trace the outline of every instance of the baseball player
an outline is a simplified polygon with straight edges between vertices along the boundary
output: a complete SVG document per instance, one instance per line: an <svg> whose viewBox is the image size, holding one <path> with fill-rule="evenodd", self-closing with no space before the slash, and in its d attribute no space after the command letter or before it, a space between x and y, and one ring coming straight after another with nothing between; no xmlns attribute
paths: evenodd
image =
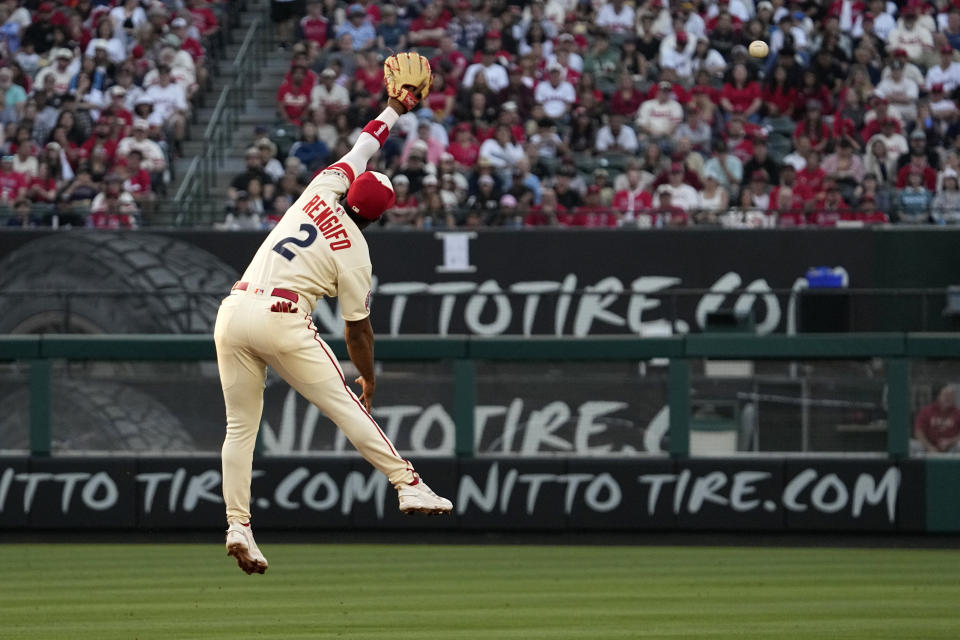
<svg viewBox="0 0 960 640"><path fill-rule="evenodd" d="M362 455L392 483L398 491L399 509L405 513L449 514L453 503L435 494L396 449L371 416L371 403L375 388L372 329L369 320L372 266L362 230L394 203L395 195L388 176L365 169L370 158L379 150L397 120L427 95L432 77L428 60L418 54L400 53L384 61L384 80L389 98L388 106L377 118L367 124L353 148L337 162L318 174L270 233L219 310L214 332L220 377L226 405L226 435L222 450L223 491L227 517L226 548L246 573L263 573L269 565L254 540L250 526L250 492L253 452L261 417L267 365L335 422ZM361 375L354 381L362 390L359 398L352 392L329 346L318 335L310 314L321 296L337 297L343 310L347 353Z"/></svg>

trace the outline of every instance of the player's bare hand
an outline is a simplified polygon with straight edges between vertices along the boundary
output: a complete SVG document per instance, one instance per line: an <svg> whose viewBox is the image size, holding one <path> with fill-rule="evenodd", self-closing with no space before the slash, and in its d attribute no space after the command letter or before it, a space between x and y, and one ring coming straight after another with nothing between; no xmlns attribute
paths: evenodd
<svg viewBox="0 0 960 640"><path fill-rule="evenodd" d="M366 380L362 375L355 380L356 384L360 385L362 392L359 398L361 402L369 413L371 409L371 403L375 388L375 382Z"/></svg>

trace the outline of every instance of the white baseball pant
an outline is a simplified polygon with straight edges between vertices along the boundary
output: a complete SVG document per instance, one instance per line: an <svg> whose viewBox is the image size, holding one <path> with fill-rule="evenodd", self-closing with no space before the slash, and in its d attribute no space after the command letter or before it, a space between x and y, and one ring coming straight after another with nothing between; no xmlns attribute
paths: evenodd
<svg viewBox="0 0 960 640"><path fill-rule="evenodd" d="M226 408L226 435L222 449L222 484L228 522L250 520L250 494L253 453L261 419L267 365L271 367L299 393L317 407L339 427L364 458L385 475L394 486L413 482L414 473L411 463L400 456L394 446L350 388L331 349L318 335L309 313L302 309L296 312L271 311L271 306L283 299L251 286L248 291L235 291L223 301L218 312L214 333L218 364Z"/></svg>

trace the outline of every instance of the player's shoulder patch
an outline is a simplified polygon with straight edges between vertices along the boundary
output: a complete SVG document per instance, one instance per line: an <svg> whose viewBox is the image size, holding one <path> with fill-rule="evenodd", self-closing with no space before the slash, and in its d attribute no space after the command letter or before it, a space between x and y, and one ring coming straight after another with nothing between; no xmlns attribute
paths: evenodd
<svg viewBox="0 0 960 640"><path fill-rule="evenodd" d="M352 183L354 179L353 169L348 164L341 162L339 162L326 168L323 172L326 173L336 173L346 177L348 181Z"/></svg>

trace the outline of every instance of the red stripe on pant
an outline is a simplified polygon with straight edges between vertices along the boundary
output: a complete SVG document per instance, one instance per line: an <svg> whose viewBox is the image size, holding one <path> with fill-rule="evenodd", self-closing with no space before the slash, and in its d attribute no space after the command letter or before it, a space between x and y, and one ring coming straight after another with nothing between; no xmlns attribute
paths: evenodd
<svg viewBox="0 0 960 640"><path fill-rule="evenodd" d="M377 423L367 411L352 392L347 384L345 379L342 374L336 361L327 349L323 342L318 336L318 332L312 322L312 317L309 315L304 315L308 322L307 328L312 331L314 340L319 344L337 372L346 391L353 401L374 426L383 440L388 446L392 454L406 463L409 471L415 471L409 466L409 461L401 457L392 445Z"/></svg>

